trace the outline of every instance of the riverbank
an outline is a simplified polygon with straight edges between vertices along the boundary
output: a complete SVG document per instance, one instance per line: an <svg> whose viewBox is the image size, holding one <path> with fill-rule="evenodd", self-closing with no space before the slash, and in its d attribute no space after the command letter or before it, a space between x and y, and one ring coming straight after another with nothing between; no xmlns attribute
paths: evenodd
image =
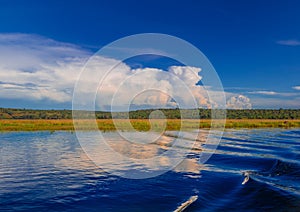
<svg viewBox="0 0 300 212"><path fill-rule="evenodd" d="M21 120L12 119L8 120L2 119L0 122L0 132L15 131L57 131L59 130L74 131L73 119L44 120L43 119ZM262 119L227 119L225 126L227 128L283 128L300 127L300 120L284 120ZM181 125L181 120L177 119L168 119L166 123L161 120L153 120L152 126L155 130L164 129L164 125L166 125L166 130L180 130L181 126L183 126L184 130L194 129L201 128L210 128L211 124L211 120L207 119L195 120L183 120L184 124ZM110 119L100 119L96 121L99 129L105 131L112 131L116 130L116 126L122 130L129 130L131 129L128 123L123 119L112 120ZM135 130L142 131L148 131L151 127L149 120L141 119L131 119L130 121ZM89 130L91 121L89 120L81 120L79 130Z"/></svg>

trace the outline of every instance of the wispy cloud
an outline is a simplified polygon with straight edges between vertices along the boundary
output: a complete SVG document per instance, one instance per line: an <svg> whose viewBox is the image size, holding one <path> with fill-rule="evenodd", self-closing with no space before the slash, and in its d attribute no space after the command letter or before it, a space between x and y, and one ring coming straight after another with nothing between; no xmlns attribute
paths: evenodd
<svg viewBox="0 0 300 212"><path fill-rule="evenodd" d="M70 91L73 87L76 79L81 67L91 54L91 52L89 52L76 45L57 41L38 35L14 33L6 33L4 34L0 34L0 77L1 81L0 86L0 97L3 99L17 99L38 100L42 101L46 99L53 101L54 103L71 101Z"/></svg>
<svg viewBox="0 0 300 212"><path fill-rule="evenodd" d="M247 92L248 94L261 96L265 95L266 96L270 96L287 97L294 97L299 96L299 93L297 92L282 92L270 91L260 90L258 91L253 91ZM299 88L300 90L300 87Z"/></svg>
<svg viewBox="0 0 300 212"><path fill-rule="evenodd" d="M246 92L250 95L253 108L300 108L299 99L300 101L300 96L299 92L280 92L272 91L258 90L260 91L256 91ZM300 87L299 85L299 89L300 91Z"/></svg>
<svg viewBox="0 0 300 212"><path fill-rule="evenodd" d="M296 90L300 90L300 86L296 86L292 87L292 88Z"/></svg>
<svg viewBox="0 0 300 212"><path fill-rule="evenodd" d="M300 41L296 39L292 39L288 40L280 40L276 42L277 44L289 46L300 46Z"/></svg>
<svg viewBox="0 0 300 212"><path fill-rule="evenodd" d="M247 93L254 94L269 95L278 95L279 93L272 91L251 91L253 92L249 92Z"/></svg>
<svg viewBox="0 0 300 212"><path fill-rule="evenodd" d="M292 108L299 109L300 107L300 97L289 98L285 99L273 97L268 98L268 99L261 97L254 97L250 99L252 100L251 101L253 108L278 108L276 109L283 108Z"/></svg>

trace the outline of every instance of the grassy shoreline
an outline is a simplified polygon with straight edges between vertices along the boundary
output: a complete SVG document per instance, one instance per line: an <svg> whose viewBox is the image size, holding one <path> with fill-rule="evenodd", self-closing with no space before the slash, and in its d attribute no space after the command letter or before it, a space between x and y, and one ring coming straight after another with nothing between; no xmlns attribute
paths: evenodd
<svg viewBox="0 0 300 212"><path fill-rule="evenodd" d="M53 120L33 119L24 120L8 119L2 119L0 122L0 132L21 131L57 131L59 130L74 131L73 119L63 119ZM227 119L225 126L227 128L285 128L300 127L300 120L284 120L262 119ZM116 124L112 119L97 119L98 129L105 131L112 131L116 130L115 123L118 127L118 129L126 130L130 130L130 127L126 121L122 119L115 120ZM183 120L184 124L183 125L184 130L194 129L201 128L210 128L211 120L207 119L201 119L200 122L197 120ZM130 121L135 130L142 131L148 131L151 126L149 120L141 119L131 119ZM181 120L177 119L168 119L166 125L166 130L180 130L181 126ZM91 120L80 120L80 130L90 130L90 124ZM154 130L164 129L164 122L161 120L153 120L153 124Z"/></svg>

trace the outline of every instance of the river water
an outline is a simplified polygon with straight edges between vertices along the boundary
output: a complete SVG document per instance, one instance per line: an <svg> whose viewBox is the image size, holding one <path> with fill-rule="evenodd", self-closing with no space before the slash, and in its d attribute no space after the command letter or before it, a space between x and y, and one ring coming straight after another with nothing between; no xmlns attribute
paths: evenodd
<svg viewBox="0 0 300 212"><path fill-rule="evenodd" d="M190 197L197 195L198 199L184 211L242 211L300 211L300 129L260 129L258 130L228 130L224 132L223 137L216 151L206 163L198 163L202 153L211 151L208 146L204 145L206 131L200 131L204 136L179 165L171 170L155 177L143 179L131 179L112 174L96 166L83 151L74 133L61 131L55 132L12 132L0 134L0 211L173 211ZM142 151L138 147L124 148L124 141L113 141L112 145L115 150L128 156L135 154L135 158L152 157L166 150L169 146L161 143L151 144L151 148ZM164 136L166 140L173 140L172 132ZM164 160L155 167L163 166L169 160ZM113 137L115 133L111 132L106 135ZM136 168L131 163L131 169ZM115 169L118 164L110 168ZM140 163L137 168L141 169Z"/></svg>

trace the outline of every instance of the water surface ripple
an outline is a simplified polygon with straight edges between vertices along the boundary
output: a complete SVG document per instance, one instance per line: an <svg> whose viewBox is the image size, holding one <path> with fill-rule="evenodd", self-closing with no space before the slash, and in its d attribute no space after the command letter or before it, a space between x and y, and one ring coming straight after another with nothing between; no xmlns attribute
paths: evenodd
<svg viewBox="0 0 300 212"><path fill-rule="evenodd" d="M204 164L199 164L199 156L203 153L212 151L209 145L204 145L207 132L201 130L199 138L187 158L174 169L158 177L139 180L122 178L105 172L95 165L86 155L81 148L74 134L69 132L13 132L0 134L0 211L173 211L191 196L198 195L198 199L185 211L209 211L213 210L226 211L300 211L300 129L284 130L272 129L264 130L226 130L218 148L210 159ZM168 131L162 139L142 149L137 145L128 147L123 141L112 139L111 144L112 148L129 157L144 158L152 157L166 151L171 145L176 133ZM155 165L159 168L167 165L170 158L166 158ZM152 169L148 164L135 164L137 169ZM186 142L192 142L188 137L193 137L191 132L184 135ZM118 164L113 164L112 169L118 168ZM114 132L108 136L114 137ZM99 161L103 159L101 155Z"/></svg>

